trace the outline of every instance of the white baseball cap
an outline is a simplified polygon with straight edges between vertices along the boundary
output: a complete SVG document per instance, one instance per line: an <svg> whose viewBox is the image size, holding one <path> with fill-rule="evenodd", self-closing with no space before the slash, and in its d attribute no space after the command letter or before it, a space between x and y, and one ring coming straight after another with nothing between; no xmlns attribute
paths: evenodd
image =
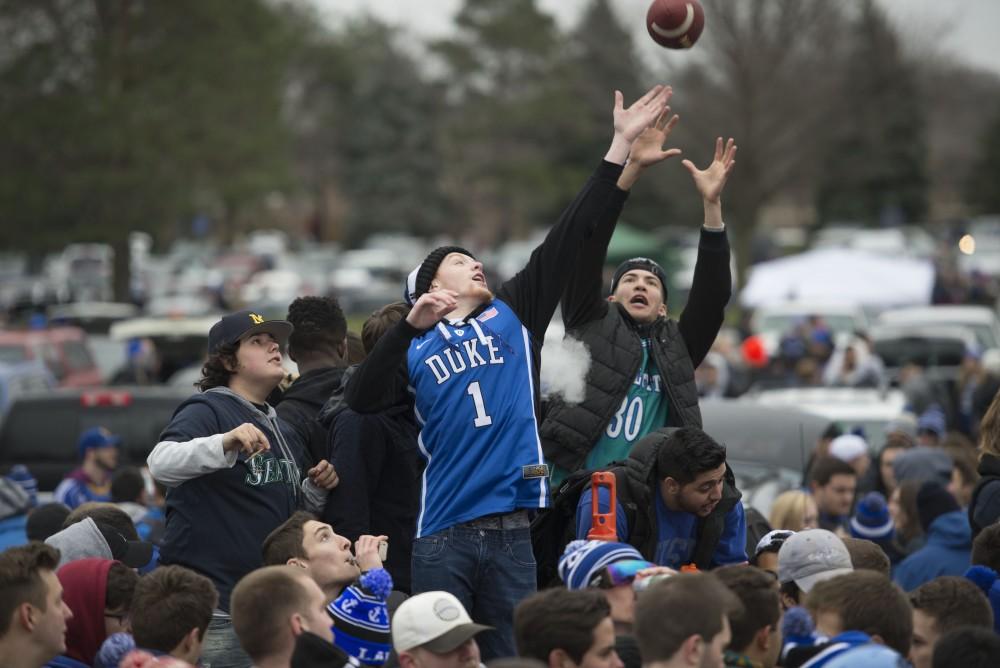
<svg viewBox="0 0 1000 668"><path fill-rule="evenodd" d="M866 441L860 436L853 434L844 434L834 439L830 444L829 449L829 454L834 457L848 463L864 455L868 454L868 446Z"/></svg>
<svg viewBox="0 0 1000 668"><path fill-rule="evenodd" d="M474 623L460 601L452 594L442 591L431 591L412 596L400 604L391 620L391 632L394 649L398 653L419 647L423 647L437 654L442 654L452 651L480 632L493 629L493 627Z"/></svg>

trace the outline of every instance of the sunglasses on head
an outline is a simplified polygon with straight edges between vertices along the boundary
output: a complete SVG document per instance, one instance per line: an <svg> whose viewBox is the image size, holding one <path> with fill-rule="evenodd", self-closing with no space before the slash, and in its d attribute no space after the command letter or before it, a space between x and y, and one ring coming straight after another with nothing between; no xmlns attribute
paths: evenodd
<svg viewBox="0 0 1000 668"><path fill-rule="evenodd" d="M624 560L611 563L600 571L590 582L588 586L609 589L618 586L631 584L639 571L656 565L644 560Z"/></svg>

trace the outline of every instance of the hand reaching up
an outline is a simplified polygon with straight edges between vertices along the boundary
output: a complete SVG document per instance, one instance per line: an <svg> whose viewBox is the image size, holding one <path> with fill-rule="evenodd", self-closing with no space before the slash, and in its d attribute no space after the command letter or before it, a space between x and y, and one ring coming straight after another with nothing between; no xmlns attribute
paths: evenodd
<svg viewBox="0 0 1000 668"><path fill-rule="evenodd" d="M713 203L718 203L725 184L735 164L735 156L737 149L733 138L729 138L724 147L722 137L717 137L714 160L705 170L699 170L689 159L682 162L691 174L697 188L706 202Z"/></svg>

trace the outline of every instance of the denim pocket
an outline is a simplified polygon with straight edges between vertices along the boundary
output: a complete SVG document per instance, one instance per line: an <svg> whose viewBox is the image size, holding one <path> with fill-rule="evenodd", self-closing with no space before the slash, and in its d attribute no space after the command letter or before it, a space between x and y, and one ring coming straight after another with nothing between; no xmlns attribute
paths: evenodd
<svg viewBox="0 0 1000 668"><path fill-rule="evenodd" d="M412 555L414 558L427 559L435 558L441 555L445 546L446 540L445 536L435 535L415 538L412 549Z"/></svg>
<svg viewBox="0 0 1000 668"><path fill-rule="evenodd" d="M504 548L506 553L515 564L526 567L536 568L537 564L534 556L530 539L528 540L516 540L505 543Z"/></svg>

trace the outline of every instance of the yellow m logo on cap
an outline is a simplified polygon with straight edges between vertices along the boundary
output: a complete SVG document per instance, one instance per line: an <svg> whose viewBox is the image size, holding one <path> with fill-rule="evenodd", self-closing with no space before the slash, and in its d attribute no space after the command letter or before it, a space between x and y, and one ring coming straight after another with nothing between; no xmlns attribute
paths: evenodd
<svg viewBox="0 0 1000 668"><path fill-rule="evenodd" d="M261 324L264 322L264 318L262 316L255 313L250 313L249 316L253 323L254 324Z"/></svg>

